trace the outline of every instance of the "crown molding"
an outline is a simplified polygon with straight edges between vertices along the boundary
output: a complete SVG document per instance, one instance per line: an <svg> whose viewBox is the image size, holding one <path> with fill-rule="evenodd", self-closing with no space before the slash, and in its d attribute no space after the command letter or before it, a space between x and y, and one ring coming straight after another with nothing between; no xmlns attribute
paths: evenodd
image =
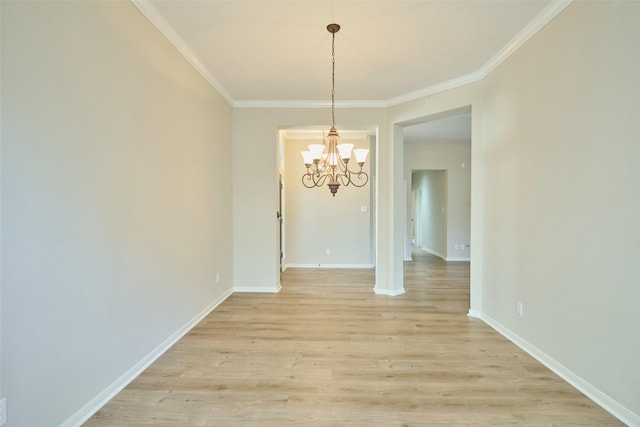
<svg viewBox="0 0 640 427"><path fill-rule="evenodd" d="M463 76L440 83L423 89L405 94L385 101L385 106L388 107L393 106L421 98L426 97L449 90L453 89L472 83L476 82L484 78L480 72L475 72Z"/></svg>
<svg viewBox="0 0 640 427"><path fill-rule="evenodd" d="M550 4L531 21L495 55L477 71L425 88L386 100L358 101L342 101L334 103L336 108L385 108L430 96L482 80L516 51L534 35L543 28L570 4L574 0L552 0ZM331 106L329 101L321 101L234 100L228 93L220 82L216 80L186 43L166 21L149 0L130 0L143 14L178 50L228 103L234 108L326 108Z"/></svg>
<svg viewBox="0 0 640 427"><path fill-rule="evenodd" d="M287 101L253 100L247 100L245 101L234 101L232 105L235 108L311 108L327 108L331 107L331 101L295 101L291 100ZM386 101L335 101L335 108L383 108L387 106Z"/></svg>
<svg viewBox="0 0 640 427"><path fill-rule="evenodd" d="M482 79L489 75L493 70L508 58L533 36L544 27L569 5L574 0L554 0L531 21L508 43L482 67L478 71Z"/></svg>
<svg viewBox="0 0 640 427"><path fill-rule="evenodd" d="M149 0L130 0L133 5L139 9L139 10L167 39L191 64L209 83L230 105L233 105L234 100L228 93L220 82L213 76L187 44L157 10Z"/></svg>
<svg viewBox="0 0 640 427"><path fill-rule="evenodd" d="M390 99L386 103L387 108L388 107L411 101L463 86L472 83L482 80L486 77L498 66L507 59L534 35L544 27L574 0L552 0L550 4L544 9L517 34L495 55L477 71L457 78L453 79L416 91L412 92Z"/></svg>

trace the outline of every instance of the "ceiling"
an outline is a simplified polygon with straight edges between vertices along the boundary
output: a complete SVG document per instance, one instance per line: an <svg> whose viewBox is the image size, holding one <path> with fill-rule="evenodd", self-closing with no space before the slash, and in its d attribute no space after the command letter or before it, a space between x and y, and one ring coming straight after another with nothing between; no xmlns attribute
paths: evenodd
<svg viewBox="0 0 640 427"><path fill-rule="evenodd" d="M471 144L471 111L440 115L434 119L403 128L403 141L406 143L458 143Z"/></svg>
<svg viewBox="0 0 640 427"><path fill-rule="evenodd" d="M233 106L326 106L331 96L331 35L325 28L334 21L342 26L335 39L336 106L388 106L480 79L564 8L568 1L546 0L351 1L189 0L131 0L155 24Z"/></svg>

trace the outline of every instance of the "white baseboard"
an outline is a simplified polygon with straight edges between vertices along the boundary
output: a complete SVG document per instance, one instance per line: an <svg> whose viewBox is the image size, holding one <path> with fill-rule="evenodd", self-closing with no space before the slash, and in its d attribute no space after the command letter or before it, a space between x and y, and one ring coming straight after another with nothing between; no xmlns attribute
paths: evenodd
<svg viewBox="0 0 640 427"><path fill-rule="evenodd" d="M374 288L374 293L380 295L397 296L405 293L405 289L403 288L391 290L387 289L383 289L375 287Z"/></svg>
<svg viewBox="0 0 640 427"><path fill-rule="evenodd" d="M470 317L479 318L477 319L482 319L482 312L478 310L470 309L469 310L467 315Z"/></svg>
<svg viewBox="0 0 640 427"><path fill-rule="evenodd" d="M86 421L147 368L181 338L194 327L212 311L229 297L234 292L230 289L211 303L179 329L171 335L141 360L129 369L104 390L97 395L78 411L59 426L61 427L75 427L80 426Z"/></svg>
<svg viewBox="0 0 640 427"><path fill-rule="evenodd" d="M404 261L413 261L413 259L409 257L410 258L404 258Z"/></svg>
<svg viewBox="0 0 640 427"><path fill-rule="evenodd" d="M444 260L446 260L446 256L440 252L436 250L422 246L420 246L421 249L431 254L439 257L443 259Z"/></svg>
<svg viewBox="0 0 640 427"><path fill-rule="evenodd" d="M471 258L467 257L449 257L451 258L446 258L445 261L450 262L469 262Z"/></svg>
<svg viewBox="0 0 640 427"><path fill-rule="evenodd" d="M289 264L288 267L295 268L319 268L338 269L342 268L343 269L369 269L374 268L374 264Z"/></svg>
<svg viewBox="0 0 640 427"><path fill-rule="evenodd" d="M257 286L251 287L242 286L240 287L234 287L233 290L234 292L243 293L277 293L281 290L281 286L279 284L274 287L261 287Z"/></svg>
<svg viewBox="0 0 640 427"><path fill-rule="evenodd" d="M582 378L547 354L512 331L494 319L484 313L473 310L475 314L479 314L479 316L474 315L473 317L480 317L483 321L515 344L523 350L548 368L607 411L624 423L630 426L640 426L640 415L633 412ZM472 309L468 313L471 316Z"/></svg>

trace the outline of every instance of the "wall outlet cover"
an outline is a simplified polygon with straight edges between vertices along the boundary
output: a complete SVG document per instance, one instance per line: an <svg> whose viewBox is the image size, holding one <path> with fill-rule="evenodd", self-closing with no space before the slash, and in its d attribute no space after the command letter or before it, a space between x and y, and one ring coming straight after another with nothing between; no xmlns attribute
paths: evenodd
<svg viewBox="0 0 640 427"><path fill-rule="evenodd" d="M517 313L519 316L523 316L523 307L522 302L518 301L516 303L516 309Z"/></svg>

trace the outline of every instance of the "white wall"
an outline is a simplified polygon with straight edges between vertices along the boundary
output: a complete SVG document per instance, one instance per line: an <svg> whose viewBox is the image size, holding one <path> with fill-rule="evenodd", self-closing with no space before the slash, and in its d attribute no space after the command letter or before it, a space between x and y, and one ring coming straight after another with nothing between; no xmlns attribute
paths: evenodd
<svg viewBox="0 0 640 427"><path fill-rule="evenodd" d="M333 198L326 184L320 188L309 189L303 186L301 178L306 171L300 152L307 149L308 145L315 141L301 140L287 140L285 144L285 204L284 221L286 232L286 265L294 267L353 267L364 268L373 266L373 255L371 249L371 196L372 180L361 188L341 185ZM341 138L340 143L352 143L357 148L370 148L369 137L355 140ZM365 173L370 174L370 161L369 157L363 169ZM359 170L359 166L354 161L350 166L352 170ZM362 213L362 206L367 210ZM325 253L328 248L331 254Z"/></svg>
<svg viewBox="0 0 640 427"><path fill-rule="evenodd" d="M130 2L2 2L2 308L1 355L2 395L7 397L8 427L61 425L115 382L229 292L232 287L230 162L231 108ZM221 273L221 284L215 281L216 272Z"/></svg>
<svg viewBox="0 0 640 427"><path fill-rule="evenodd" d="M425 142L421 143L405 143L405 179L410 180L412 171L419 170L446 170L446 210L444 218L446 230L444 234L446 241L439 243L437 248L431 248L440 252L439 256L451 261L470 260L470 246L471 232L470 228L471 206L471 145L467 143L440 143L436 141ZM407 214L407 230L410 231L410 211L408 206L406 210ZM405 240L408 246L411 242L411 238L408 234ZM466 246L462 249L456 249L455 244Z"/></svg>
<svg viewBox="0 0 640 427"><path fill-rule="evenodd" d="M498 326L514 334L586 382L591 389L619 413L626 414L618 403L636 414L627 413L627 421L640 426L640 332L637 312L640 299L640 179L638 173L640 156L640 59L640 2L574 2L486 79L484 91L484 144L482 148L485 210L484 278L483 313ZM516 299L523 303L523 317L516 315Z"/></svg>

